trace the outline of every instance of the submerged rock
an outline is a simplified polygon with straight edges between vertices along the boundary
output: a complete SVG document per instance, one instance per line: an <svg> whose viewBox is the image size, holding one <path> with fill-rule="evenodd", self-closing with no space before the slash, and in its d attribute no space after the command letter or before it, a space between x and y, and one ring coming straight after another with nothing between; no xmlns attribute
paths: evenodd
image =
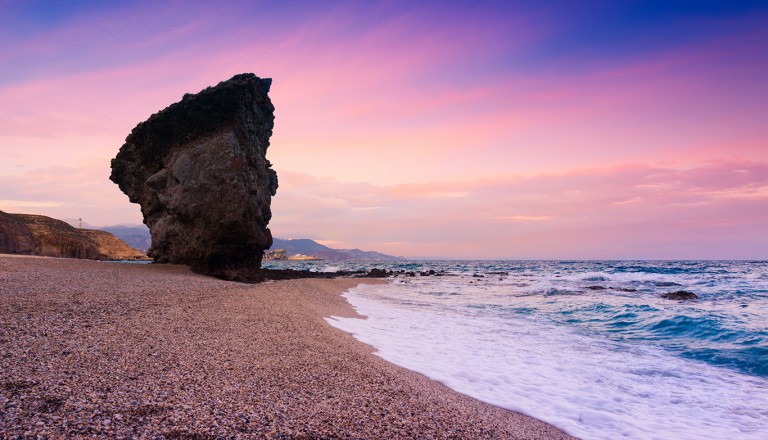
<svg viewBox="0 0 768 440"><path fill-rule="evenodd" d="M700 298L695 293L686 291L677 291L675 292L671 292L662 294L661 297L666 299L682 301L687 300L694 300Z"/></svg>
<svg viewBox="0 0 768 440"><path fill-rule="evenodd" d="M159 263L189 264L194 271L229 279L251 279L260 267L263 251L272 245L272 236L267 226L271 217L270 202L278 187L277 176L265 156L273 128L274 108L268 96L272 79L261 79L247 72L195 94L185 94L182 100L153 115L135 127L113 161L111 178L129 198L131 202L140 204L145 223L150 229L153 243L147 254Z"/></svg>

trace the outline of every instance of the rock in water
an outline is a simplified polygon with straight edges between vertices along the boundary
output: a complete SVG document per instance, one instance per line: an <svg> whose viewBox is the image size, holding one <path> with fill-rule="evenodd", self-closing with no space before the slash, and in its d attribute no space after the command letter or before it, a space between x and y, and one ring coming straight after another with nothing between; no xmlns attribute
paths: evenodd
<svg viewBox="0 0 768 440"><path fill-rule="evenodd" d="M273 242L267 225L271 217L270 203L277 190L277 176L265 156L273 128L274 108L268 95L272 79L261 79L247 72L194 95L186 94L182 100L153 115L135 127L111 164L111 178L129 198L131 202L140 204L145 223L150 229L153 243L147 254L159 263L188 264L197 272L229 279L252 280L260 266L263 253Z"/></svg>
<svg viewBox="0 0 768 440"><path fill-rule="evenodd" d="M667 299L681 301L694 300L700 298L695 293L681 290L681 291L670 292L662 294L661 297Z"/></svg>

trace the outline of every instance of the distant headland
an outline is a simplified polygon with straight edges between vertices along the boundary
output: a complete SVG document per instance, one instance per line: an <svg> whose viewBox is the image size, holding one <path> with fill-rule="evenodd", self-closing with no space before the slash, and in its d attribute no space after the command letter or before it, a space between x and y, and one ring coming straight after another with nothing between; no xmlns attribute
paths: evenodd
<svg viewBox="0 0 768 440"><path fill-rule="evenodd" d="M148 260L145 254L133 248L113 234L105 231L90 229L79 229L72 226L63 221L40 215L24 214L13 214L0 211L0 253L100 260Z"/></svg>

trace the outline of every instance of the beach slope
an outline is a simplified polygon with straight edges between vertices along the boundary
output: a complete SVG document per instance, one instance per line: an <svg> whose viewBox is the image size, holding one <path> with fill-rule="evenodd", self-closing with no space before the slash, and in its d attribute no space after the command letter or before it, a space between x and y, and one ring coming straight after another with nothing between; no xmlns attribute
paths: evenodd
<svg viewBox="0 0 768 440"><path fill-rule="evenodd" d="M0 438L43 435L51 437L174 438L570 438L560 430L537 420L476 401L413 372L398 367L372 355L372 349L326 323L322 317L355 315L340 294L361 281L353 279L290 280L252 285L234 283L194 274L186 266L122 264L38 257L0 256Z"/></svg>

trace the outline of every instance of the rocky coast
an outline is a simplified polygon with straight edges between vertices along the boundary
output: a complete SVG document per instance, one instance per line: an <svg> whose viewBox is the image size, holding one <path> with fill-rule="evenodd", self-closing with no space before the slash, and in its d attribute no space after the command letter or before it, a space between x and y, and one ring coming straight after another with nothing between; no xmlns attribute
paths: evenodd
<svg viewBox="0 0 768 440"><path fill-rule="evenodd" d="M424 377L375 357L371 348L325 323L324 316L352 316L355 312L339 294L362 281L358 279L304 279L245 284L220 280L192 273L187 266L129 264L24 256L0 256L0 438L164 438L168 439L267 438L570 438L558 429L534 419L473 400Z"/></svg>

